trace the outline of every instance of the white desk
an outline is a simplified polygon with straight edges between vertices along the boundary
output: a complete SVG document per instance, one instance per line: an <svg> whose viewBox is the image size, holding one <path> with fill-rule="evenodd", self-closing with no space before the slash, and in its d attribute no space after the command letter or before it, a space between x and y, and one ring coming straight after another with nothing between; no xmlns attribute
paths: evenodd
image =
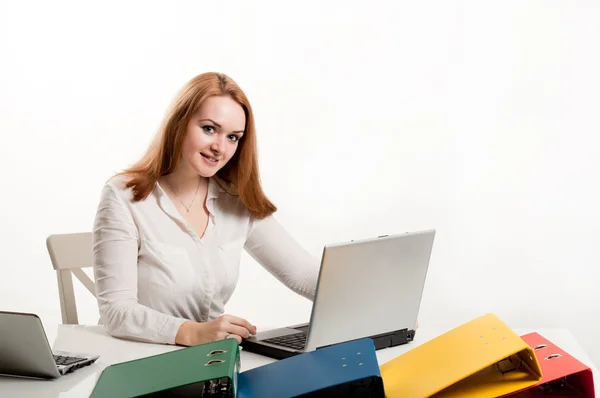
<svg viewBox="0 0 600 398"><path fill-rule="evenodd" d="M54 397L89 397L102 370L108 365L174 350L181 347L140 343L117 339L110 336L99 326L45 325L49 341L53 349L67 351L96 353L101 356L96 363L55 380L33 380L0 376L0 397L34 397L39 398ZM600 377L598 371L569 331L565 329L540 329L538 330L514 330L519 335L536 331L590 367L594 373L595 384L600 384ZM423 343L447 331L443 329L429 328L425 325L421 325L416 335L415 341L405 345L377 351L378 362L382 364ZM241 363L243 371L276 361L272 359L242 351Z"/></svg>

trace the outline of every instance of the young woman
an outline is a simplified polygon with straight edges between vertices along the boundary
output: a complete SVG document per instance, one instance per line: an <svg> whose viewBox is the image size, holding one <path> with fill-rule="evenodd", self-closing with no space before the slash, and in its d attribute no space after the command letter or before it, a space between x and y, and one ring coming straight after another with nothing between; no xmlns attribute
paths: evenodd
<svg viewBox="0 0 600 398"><path fill-rule="evenodd" d="M234 291L238 278L240 256L243 249L290 289L310 300L314 299L320 260L309 255L272 216L277 209L265 196L260 184L253 113L247 97L232 79L220 73L204 73L190 80L176 98L150 148L136 164L111 178L103 188L93 228L93 256L96 293L102 322L112 336L133 340L189 346L227 338L241 339L255 333L257 328L245 319L223 314L225 305Z"/></svg>

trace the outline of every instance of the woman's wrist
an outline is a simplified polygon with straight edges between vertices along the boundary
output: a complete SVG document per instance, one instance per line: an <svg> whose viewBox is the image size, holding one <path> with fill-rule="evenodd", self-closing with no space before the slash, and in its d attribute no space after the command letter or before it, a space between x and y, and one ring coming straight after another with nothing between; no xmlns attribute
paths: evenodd
<svg viewBox="0 0 600 398"><path fill-rule="evenodd" d="M196 329L197 323L192 321L186 321L180 325L175 338L175 344L185 346L189 346L193 345L193 340L196 333Z"/></svg>

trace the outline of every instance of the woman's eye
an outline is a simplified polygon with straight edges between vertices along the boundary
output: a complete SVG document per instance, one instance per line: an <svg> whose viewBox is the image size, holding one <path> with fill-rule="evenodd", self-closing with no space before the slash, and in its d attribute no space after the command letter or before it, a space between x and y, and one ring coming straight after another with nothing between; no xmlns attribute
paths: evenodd
<svg viewBox="0 0 600 398"><path fill-rule="evenodd" d="M235 142L239 141L240 137L236 135L230 135L229 137L230 141Z"/></svg>
<svg viewBox="0 0 600 398"><path fill-rule="evenodd" d="M213 126L207 125L202 127L204 132L209 133L213 133L215 129L214 128Z"/></svg>

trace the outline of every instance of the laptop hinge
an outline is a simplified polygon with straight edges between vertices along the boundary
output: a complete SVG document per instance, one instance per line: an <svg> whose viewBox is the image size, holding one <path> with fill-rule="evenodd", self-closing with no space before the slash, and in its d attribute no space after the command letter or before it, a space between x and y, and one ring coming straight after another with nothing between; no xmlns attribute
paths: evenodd
<svg viewBox="0 0 600 398"><path fill-rule="evenodd" d="M405 329L403 329L388 333L371 336L369 336L373 341L376 350L389 347L392 347L408 343L409 341L413 341L415 333L414 329L409 331L406 327ZM325 348L330 346L334 344L317 347L317 349Z"/></svg>

